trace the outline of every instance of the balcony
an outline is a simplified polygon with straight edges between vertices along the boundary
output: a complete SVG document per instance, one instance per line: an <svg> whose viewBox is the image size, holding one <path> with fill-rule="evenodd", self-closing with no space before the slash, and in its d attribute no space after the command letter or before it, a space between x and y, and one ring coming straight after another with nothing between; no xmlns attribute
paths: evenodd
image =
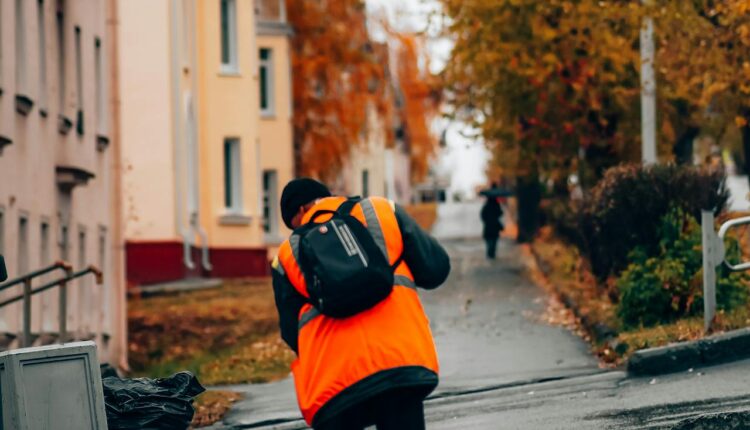
<svg viewBox="0 0 750 430"><path fill-rule="evenodd" d="M80 168L69 166L56 166L56 183L61 190L71 190L75 187L81 185L85 185L96 176L92 173Z"/></svg>

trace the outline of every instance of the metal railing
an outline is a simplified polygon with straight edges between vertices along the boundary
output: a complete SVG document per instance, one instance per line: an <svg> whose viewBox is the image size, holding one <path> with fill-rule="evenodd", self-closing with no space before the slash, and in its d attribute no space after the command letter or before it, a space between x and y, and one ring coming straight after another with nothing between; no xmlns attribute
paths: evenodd
<svg viewBox="0 0 750 430"><path fill-rule="evenodd" d="M75 273L70 263L59 261L54 264L0 284L0 292L17 285L23 285L23 293L19 295L0 301L0 308L23 300L23 323L21 343L21 347L31 346L31 316L32 312L31 305L33 295L58 287L59 295L58 317L59 321L59 337L58 342L63 343L67 337L67 284L71 281L91 273L95 274L97 285L101 285L103 281L102 272L94 266L90 266ZM63 270L66 275L59 279L48 282L36 288L32 288L32 279L39 277L56 271Z"/></svg>

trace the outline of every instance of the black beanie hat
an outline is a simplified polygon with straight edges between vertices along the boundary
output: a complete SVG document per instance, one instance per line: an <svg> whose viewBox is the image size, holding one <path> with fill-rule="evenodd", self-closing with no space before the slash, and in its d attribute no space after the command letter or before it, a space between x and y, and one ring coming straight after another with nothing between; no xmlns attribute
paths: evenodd
<svg viewBox="0 0 750 430"><path fill-rule="evenodd" d="M280 200L280 206L283 220L286 226L291 229L294 227L291 224L292 220L299 210L299 208L317 199L331 196L329 189L323 184L311 178L299 178L291 181L284 187Z"/></svg>

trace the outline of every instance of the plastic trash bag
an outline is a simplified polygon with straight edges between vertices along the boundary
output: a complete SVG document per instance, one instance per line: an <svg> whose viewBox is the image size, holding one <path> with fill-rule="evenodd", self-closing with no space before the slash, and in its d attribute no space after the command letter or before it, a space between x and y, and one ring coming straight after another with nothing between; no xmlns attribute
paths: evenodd
<svg viewBox="0 0 750 430"><path fill-rule="evenodd" d="M146 378L122 379L116 376L105 376L102 380L108 427L111 430L144 430L149 429L184 430L188 428L194 415L193 398L206 390L192 373L184 371L167 378L153 379Z"/></svg>

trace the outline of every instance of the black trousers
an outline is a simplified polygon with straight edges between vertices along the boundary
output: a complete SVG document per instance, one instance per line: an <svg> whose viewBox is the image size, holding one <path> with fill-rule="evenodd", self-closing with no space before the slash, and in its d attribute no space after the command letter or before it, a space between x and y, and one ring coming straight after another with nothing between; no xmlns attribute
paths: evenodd
<svg viewBox="0 0 750 430"><path fill-rule="evenodd" d="M315 430L361 430L374 424L378 430L425 430L423 403L423 396L416 394L409 390L391 390L347 409L337 416L315 427Z"/></svg>
<svg viewBox="0 0 750 430"><path fill-rule="evenodd" d="M496 249L498 241L498 238L485 238L486 246L487 251L486 252L487 258L492 259L494 259L496 255Z"/></svg>

